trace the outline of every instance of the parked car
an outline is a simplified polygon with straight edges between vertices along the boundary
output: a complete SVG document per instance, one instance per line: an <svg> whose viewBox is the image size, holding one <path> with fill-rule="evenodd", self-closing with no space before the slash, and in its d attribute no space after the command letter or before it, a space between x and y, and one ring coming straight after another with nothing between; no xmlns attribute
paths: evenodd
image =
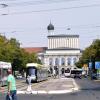
<svg viewBox="0 0 100 100"><path fill-rule="evenodd" d="M64 76L66 77L70 77L71 71L68 67L65 71L64 69Z"/></svg>
<svg viewBox="0 0 100 100"><path fill-rule="evenodd" d="M18 79L22 79L22 75L21 74L17 74L19 75L16 75L17 80Z"/></svg>

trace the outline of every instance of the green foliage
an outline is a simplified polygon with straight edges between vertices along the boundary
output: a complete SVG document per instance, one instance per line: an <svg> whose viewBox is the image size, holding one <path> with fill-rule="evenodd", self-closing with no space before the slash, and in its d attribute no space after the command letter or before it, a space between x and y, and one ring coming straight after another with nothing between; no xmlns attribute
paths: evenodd
<svg viewBox="0 0 100 100"><path fill-rule="evenodd" d="M20 44L16 39L12 38L9 40L4 36L1 36L0 34L0 61L2 61L11 62L12 64L13 71L14 70L21 70L25 68L26 64L27 63L31 62L40 63L40 61L38 59L37 55L34 53L30 54L24 51L24 49L20 48Z"/></svg>
<svg viewBox="0 0 100 100"><path fill-rule="evenodd" d="M76 63L76 66L79 66L79 64L82 68L83 64L87 64L86 63L88 64L88 62L93 61L100 61L100 39L95 39L97 40L94 40L92 44L83 51L82 56L79 61L79 62Z"/></svg>
<svg viewBox="0 0 100 100"><path fill-rule="evenodd" d="M76 65L78 68L82 68L82 66L83 66L81 62L77 62Z"/></svg>

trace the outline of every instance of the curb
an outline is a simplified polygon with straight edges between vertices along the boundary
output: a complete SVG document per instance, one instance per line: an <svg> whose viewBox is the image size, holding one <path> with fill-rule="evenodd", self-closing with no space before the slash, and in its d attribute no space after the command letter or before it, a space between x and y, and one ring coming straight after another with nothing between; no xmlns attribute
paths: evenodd
<svg viewBox="0 0 100 100"><path fill-rule="evenodd" d="M99 80L94 80L94 82L100 82L100 78Z"/></svg>
<svg viewBox="0 0 100 100"><path fill-rule="evenodd" d="M17 94L35 94L33 95L42 94L62 94L71 93L79 90L76 88L71 88L73 89L65 90L53 90L47 91L43 90L35 91L17 91Z"/></svg>

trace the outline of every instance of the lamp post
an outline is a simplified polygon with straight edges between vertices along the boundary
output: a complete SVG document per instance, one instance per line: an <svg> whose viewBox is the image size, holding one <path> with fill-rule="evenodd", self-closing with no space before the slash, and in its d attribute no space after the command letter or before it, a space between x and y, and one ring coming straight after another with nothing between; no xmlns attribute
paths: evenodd
<svg viewBox="0 0 100 100"><path fill-rule="evenodd" d="M58 64L58 68L57 66L56 71L58 78L60 78L60 66Z"/></svg>
<svg viewBox="0 0 100 100"><path fill-rule="evenodd" d="M6 4L0 4L1 7L4 8L9 6Z"/></svg>

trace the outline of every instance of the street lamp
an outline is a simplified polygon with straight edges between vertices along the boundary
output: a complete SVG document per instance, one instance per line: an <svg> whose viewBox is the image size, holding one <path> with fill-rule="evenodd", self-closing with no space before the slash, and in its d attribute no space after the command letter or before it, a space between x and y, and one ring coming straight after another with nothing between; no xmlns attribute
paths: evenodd
<svg viewBox="0 0 100 100"><path fill-rule="evenodd" d="M6 4L0 4L1 7L4 8L9 6Z"/></svg>

